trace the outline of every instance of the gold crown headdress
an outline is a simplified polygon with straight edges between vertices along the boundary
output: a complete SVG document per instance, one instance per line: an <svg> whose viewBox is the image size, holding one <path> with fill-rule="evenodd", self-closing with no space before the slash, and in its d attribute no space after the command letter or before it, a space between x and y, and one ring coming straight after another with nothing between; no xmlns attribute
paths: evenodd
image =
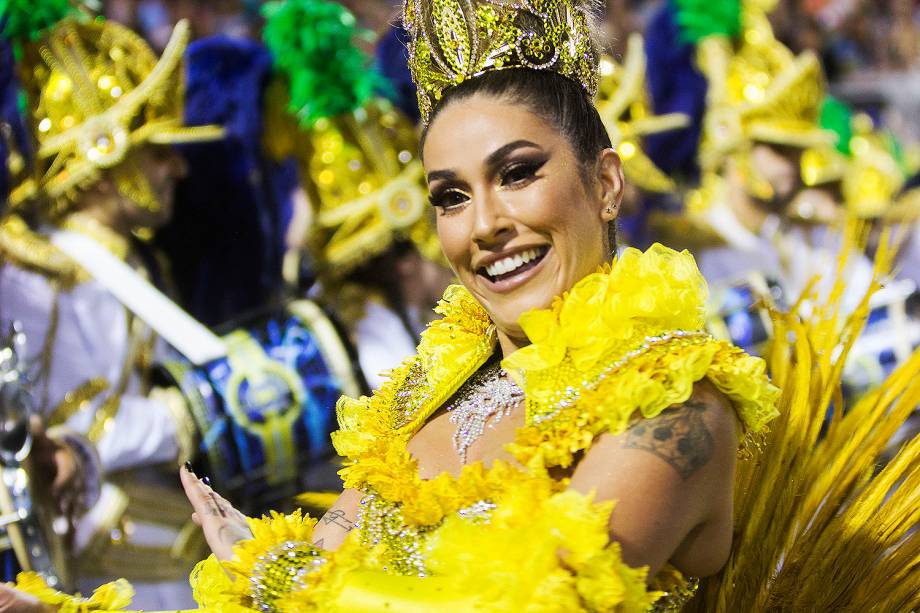
<svg viewBox="0 0 920 613"><path fill-rule="evenodd" d="M284 78L272 83L266 98L271 107L266 114L265 144L276 159L294 154L300 165L302 182L312 207L313 217L308 248L314 253L317 272L327 281L336 281L391 246L395 240L410 240L426 258L443 263L443 256L436 235L422 167L415 154L419 139L414 125L389 103L373 95L379 80L368 68L368 60L353 43L359 33L352 15L342 6L322 0L287 0L266 5L267 20L264 37Z"/></svg>
<svg viewBox="0 0 920 613"><path fill-rule="evenodd" d="M410 34L409 53L409 66L418 90L419 107L425 123L444 90L492 70L520 67L557 72L577 82L593 97L597 89L599 53L592 33L591 20L592 2L584 0L405 0L404 23Z"/></svg>
<svg viewBox="0 0 920 613"><path fill-rule="evenodd" d="M646 61L643 39L640 34L633 34L628 38L625 57L621 65L607 56L601 57L599 90L595 104L609 135L623 162L624 173L628 181L647 191L656 192L669 192L676 189L674 181L658 168L642 149L642 137L685 127L690 124L690 118L681 112L664 115L653 115L645 87Z"/></svg>
<svg viewBox="0 0 920 613"><path fill-rule="evenodd" d="M33 173L11 194L10 201L14 206L34 196L44 196L50 206L49 215L56 217L69 209L79 189L99 179L101 169L110 169L120 192L145 208L157 210L159 203L145 176L127 156L132 149L146 143L164 145L221 138L222 130L215 126L183 127L183 53L190 35L187 22L179 22L162 56L159 60L144 40L122 25L99 18L68 17L45 32L40 39L23 45L20 66L21 82L29 104L29 120L36 147Z"/></svg>

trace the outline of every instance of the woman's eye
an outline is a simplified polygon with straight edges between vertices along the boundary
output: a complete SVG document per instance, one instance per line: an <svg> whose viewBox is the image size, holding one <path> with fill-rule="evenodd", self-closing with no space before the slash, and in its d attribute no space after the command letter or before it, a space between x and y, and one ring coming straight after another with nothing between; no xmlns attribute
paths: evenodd
<svg viewBox="0 0 920 613"><path fill-rule="evenodd" d="M519 163L510 165L502 174L501 181L503 186L511 186L523 184L535 178L537 172L543 166L545 162L530 162L526 163Z"/></svg>
<svg viewBox="0 0 920 613"><path fill-rule="evenodd" d="M446 211L457 208L469 200L469 196L461 191L455 190L448 190L443 192L432 194L430 198L431 204Z"/></svg>

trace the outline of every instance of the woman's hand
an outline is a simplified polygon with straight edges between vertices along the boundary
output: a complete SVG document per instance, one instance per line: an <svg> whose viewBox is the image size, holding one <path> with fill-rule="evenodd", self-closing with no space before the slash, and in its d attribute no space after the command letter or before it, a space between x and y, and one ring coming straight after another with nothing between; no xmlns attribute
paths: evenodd
<svg viewBox="0 0 920 613"><path fill-rule="evenodd" d="M43 423L36 415L30 421L30 430L33 440L33 446L29 457L30 467L34 474L33 481L47 495L53 500L58 512L71 520L81 510L81 502L85 488L85 482L81 474L79 461L72 448L66 443L48 436Z"/></svg>
<svg viewBox="0 0 920 613"><path fill-rule="evenodd" d="M233 547L237 542L252 538L246 516L239 512L227 501L213 491L206 478L200 480L191 470L187 463L180 471L180 478L186 494L194 509L192 520L202 528L207 542L215 556L221 561L230 561L233 557Z"/></svg>

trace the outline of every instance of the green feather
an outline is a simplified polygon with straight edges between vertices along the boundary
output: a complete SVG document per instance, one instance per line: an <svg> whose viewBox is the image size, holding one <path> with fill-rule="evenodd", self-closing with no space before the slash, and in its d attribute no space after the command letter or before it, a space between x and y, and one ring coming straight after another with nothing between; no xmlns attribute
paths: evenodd
<svg viewBox="0 0 920 613"><path fill-rule="evenodd" d="M853 112L849 106L840 100L831 96L827 96L822 105L819 118L819 124L821 128L834 132L838 137L836 147L842 154L851 155L850 142L853 136L852 122Z"/></svg>
<svg viewBox="0 0 920 613"><path fill-rule="evenodd" d="M23 43L38 40L44 31L50 28L68 16L78 11L68 0L0 0L0 18L4 21L2 33L4 37L17 43Z"/></svg>
<svg viewBox="0 0 920 613"><path fill-rule="evenodd" d="M681 41L685 43L698 44L702 39L712 36L722 36L735 37L741 32L741 0L672 0L676 11L676 18L681 30Z"/></svg>
<svg viewBox="0 0 920 613"><path fill-rule="evenodd" d="M368 35L357 26L354 16L339 4L322 0L285 0L266 4L263 9L266 22L262 38L274 57L275 67L288 77L290 93L290 110L297 115L303 125L310 126L320 119L354 111L364 105L384 83L383 78L370 69L370 59L355 46L355 38Z"/></svg>

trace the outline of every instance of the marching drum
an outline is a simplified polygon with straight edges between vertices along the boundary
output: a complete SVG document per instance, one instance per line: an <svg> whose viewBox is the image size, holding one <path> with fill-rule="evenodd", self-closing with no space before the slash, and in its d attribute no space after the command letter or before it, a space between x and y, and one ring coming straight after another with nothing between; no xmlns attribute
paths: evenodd
<svg viewBox="0 0 920 613"><path fill-rule="evenodd" d="M718 339L729 340L749 353L761 355L772 335L772 324L766 304L771 304L781 308L785 306L785 295L779 283L755 271L737 282L714 287L711 293L707 326L709 332Z"/></svg>
<svg viewBox="0 0 920 613"><path fill-rule="evenodd" d="M306 489L337 489L341 485L329 481L336 467L329 464L334 456L329 434L337 428L335 405L341 394L356 396L366 389L347 341L323 311L311 301L299 300L289 303L282 312L248 323L223 336L228 355L198 367L181 358L163 364L161 370L182 393L196 424L200 440L197 468L210 477L213 486L247 513L259 512Z"/></svg>

